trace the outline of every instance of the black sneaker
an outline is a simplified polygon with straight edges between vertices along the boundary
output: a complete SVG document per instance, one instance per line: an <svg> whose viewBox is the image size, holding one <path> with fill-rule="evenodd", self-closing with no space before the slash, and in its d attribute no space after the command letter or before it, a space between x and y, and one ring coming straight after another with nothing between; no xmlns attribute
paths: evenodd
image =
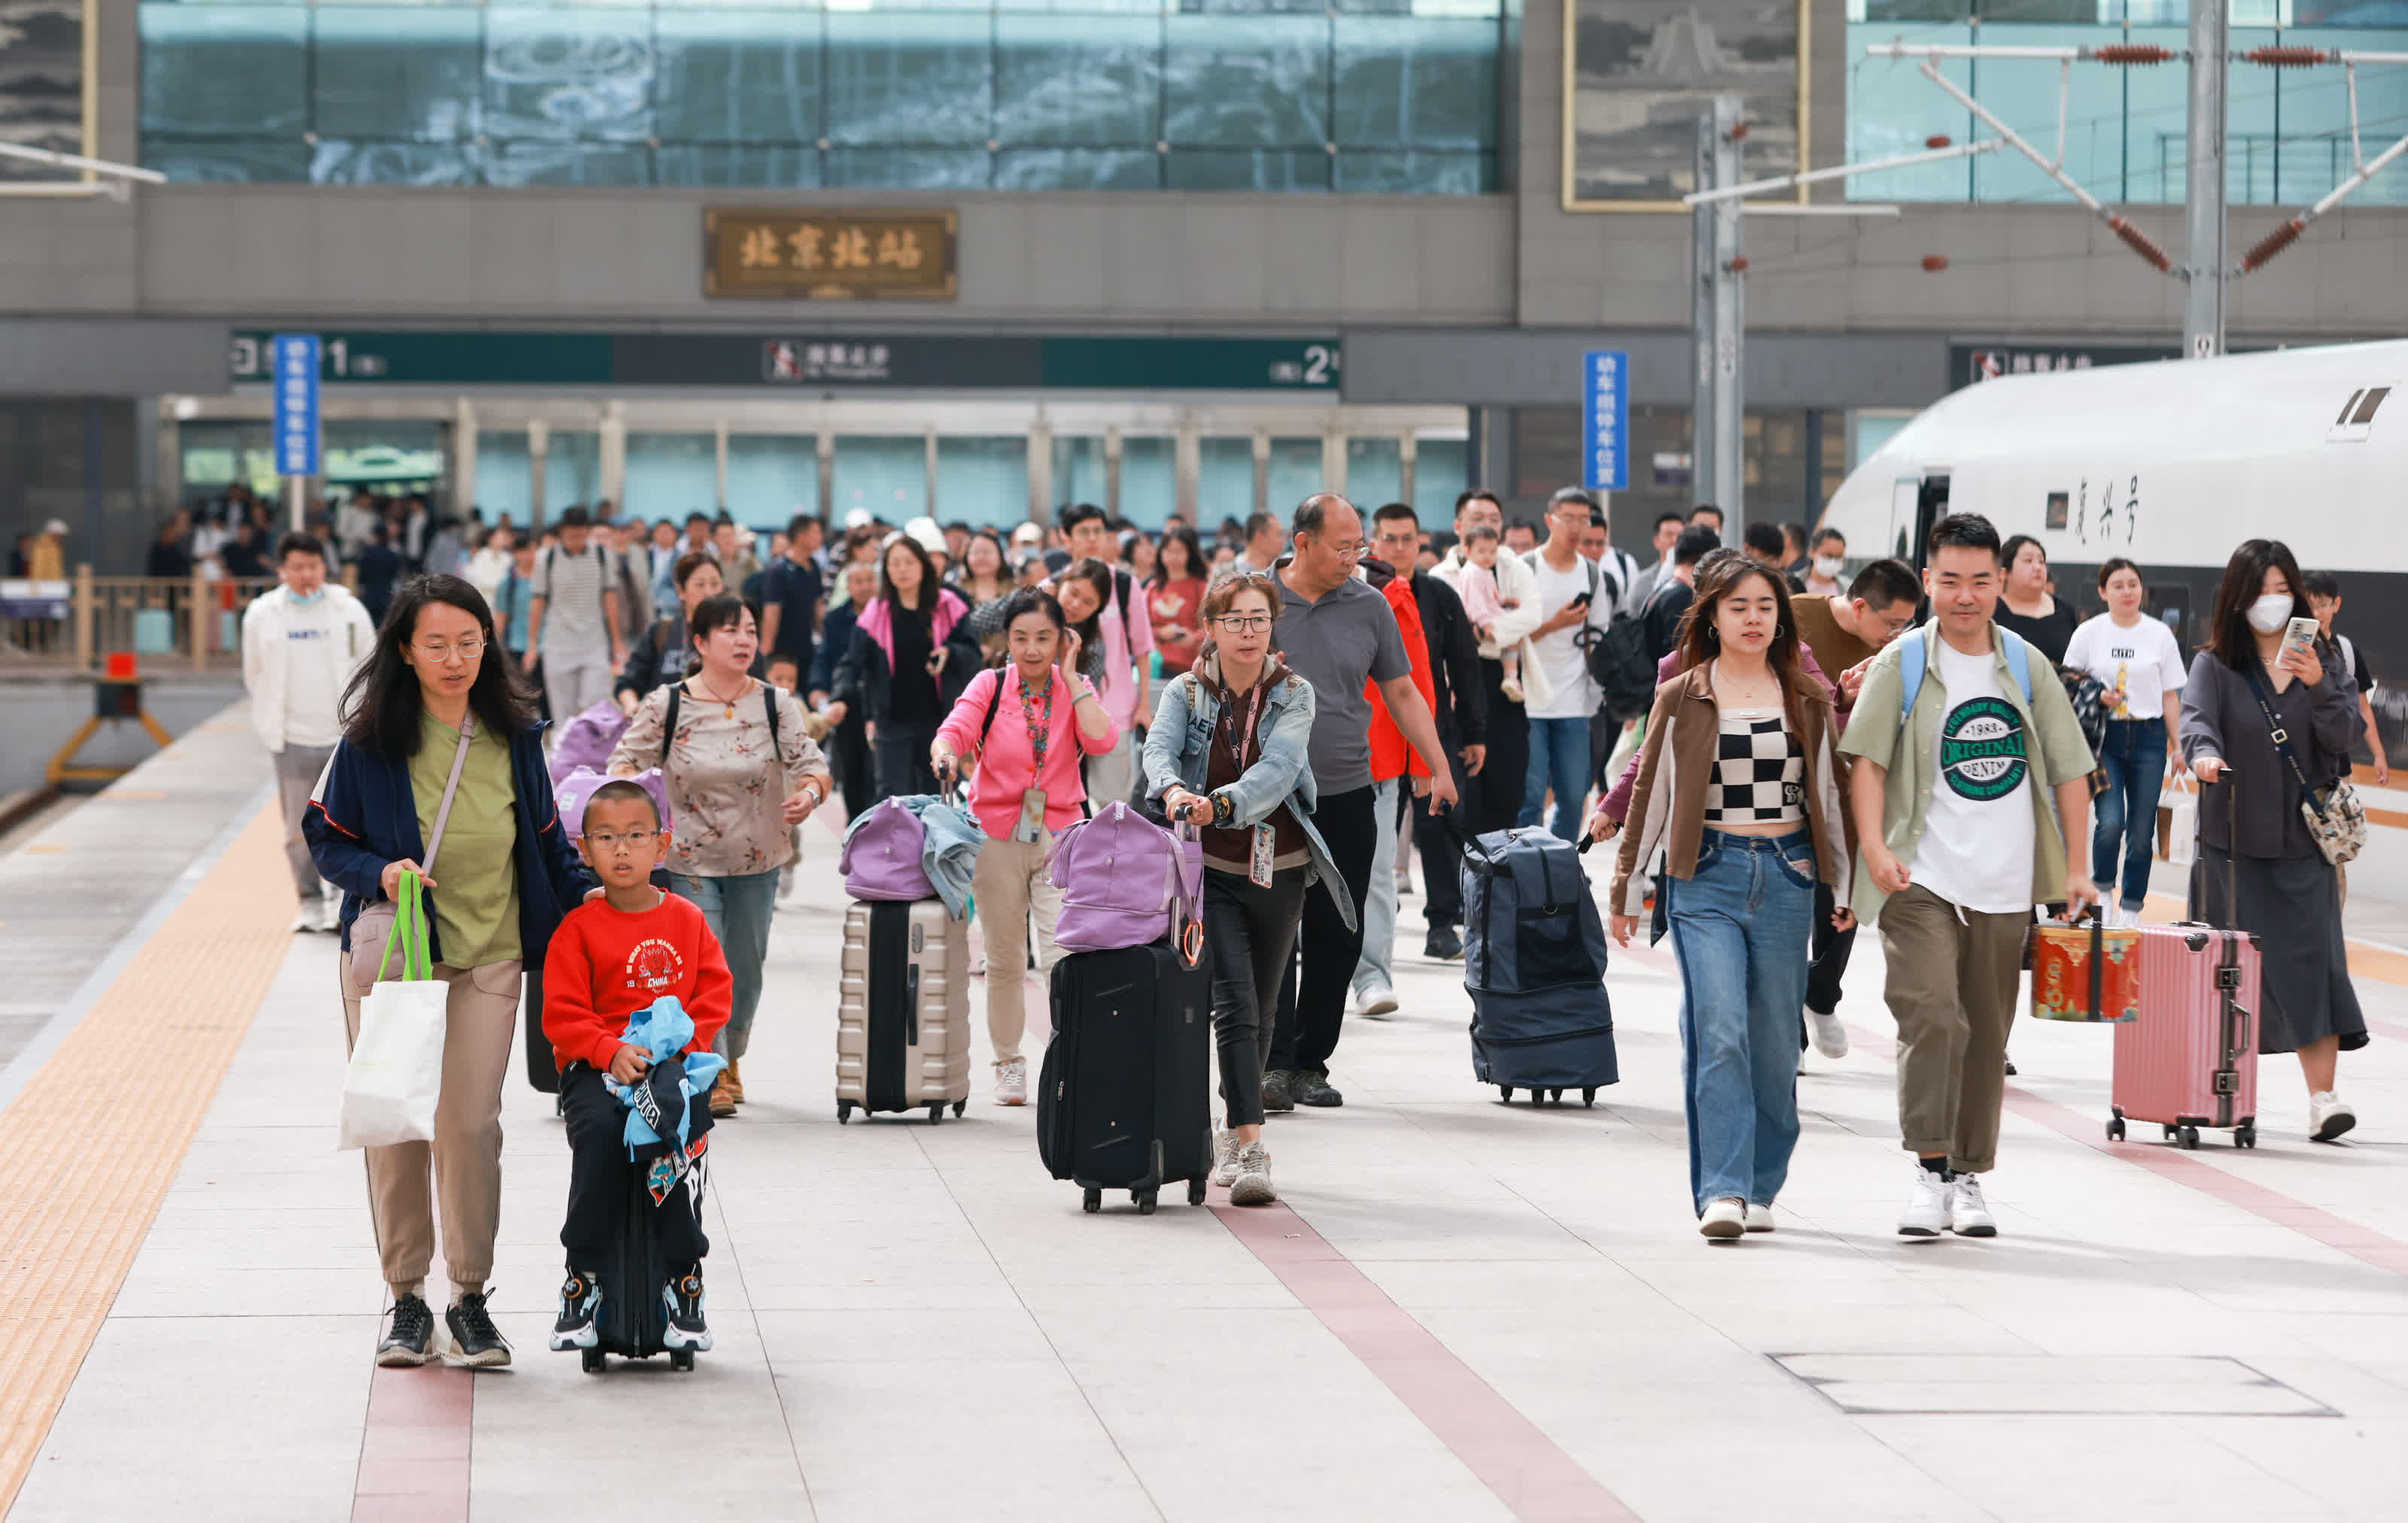
<svg viewBox="0 0 2408 1523"><path fill-rule="evenodd" d="M598 1347L597 1314L602 1295L597 1280L587 1272L571 1269L561 1290L561 1308L550 1339L550 1347L555 1351Z"/></svg>
<svg viewBox="0 0 2408 1523"><path fill-rule="evenodd" d="M1291 1087L1296 1103L1315 1108L1336 1108L1344 1104L1342 1094L1329 1085L1326 1069L1308 1069L1297 1071Z"/></svg>
<svg viewBox="0 0 2408 1523"><path fill-rule="evenodd" d="M377 1349L376 1363L387 1367L420 1367L428 1361L434 1324L431 1309L423 1298L411 1293L396 1299L391 1310L388 1331Z"/></svg>
<svg viewBox="0 0 2408 1523"><path fill-rule="evenodd" d="M1464 948L1460 937L1454 927L1445 926L1432 927L1426 938L1424 955L1428 958L1443 961L1453 961L1463 957Z"/></svg>
<svg viewBox="0 0 2408 1523"><path fill-rule="evenodd" d="M450 1357L471 1368L505 1367L510 1363L510 1348L489 1315L486 1292L465 1294L459 1302L447 1309L446 1321L452 1345Z"/></svg>
<svg viewBox="0 0 2408 1523"><path fill-rule="evenodd" d="M1266 1114L1283 1114L1292 1112L1297 1105L1292 1093L1292 1085L1297 1076L1292 1070L1273 1070L1266 1071L1262 1084L1262 1104Z"/></svg>
<svg viewBox="0 0 2408 1523"><path fill-rule="evenodd" d="M714 1344L705 1318L703 1281L698 1267L673 1277L662 1292L667 1318L663 1336L663 1344L669 1349L710 1350Z"/></svg>

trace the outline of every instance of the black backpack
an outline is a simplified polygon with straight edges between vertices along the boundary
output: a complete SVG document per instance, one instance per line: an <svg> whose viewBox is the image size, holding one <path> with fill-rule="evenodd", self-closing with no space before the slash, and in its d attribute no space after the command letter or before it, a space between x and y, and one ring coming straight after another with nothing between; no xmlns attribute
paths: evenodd
<svg viewBox="0 0 2408 1523"><path fill-rule="evenodd" d="M1613 588L1618 611L1605 629L1585 624L1575 634L1575 642L1583 651L1589 676L1600 691L1598 711L1620 723L1646 716L1656 690L1656 668L1641 616L1621 607L1623 590L1609 578L1603 583ZM1600 572L1593 563L1587 568L1592 599L1600 591Z"/></svg>

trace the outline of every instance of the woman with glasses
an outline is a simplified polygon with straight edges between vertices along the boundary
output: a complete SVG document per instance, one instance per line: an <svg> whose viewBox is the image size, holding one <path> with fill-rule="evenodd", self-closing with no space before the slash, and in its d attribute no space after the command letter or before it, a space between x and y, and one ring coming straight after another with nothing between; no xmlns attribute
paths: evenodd
<svg viewBox="0 0 2408 1523"><path fill-rule="evenodd" d="M966 756L977 764L969 806L988 838L979 853L972 887L984 939L987 1020L996 1070L995 1103L1019 1106L1027 1100L1026 1065L1020 1049L1025 1027L1025 981L1031 912L1040 951L1039 971L1050 970L1063 894L1051 884L1047 863L1054 838L1083 813L1082 760L1112 749L1118 736L1090 681L1078 673L1082 643L1053 596L1036 587L1012 592L1002 608L1008 663L975 676L938 730L930 745L930 767L940 779L957 777Z"/></svg>
<svg viewBox="0 0 2408 1523"><path fill-rule="evenodd" d="M612 776L631 778L648 767L662 769L671 814L670 888L698 905L725 955L733 982L731 1014L713 1045L729 1062L710 1098L713 1116L732 1116L744 1097L739 1069L757 1009L780 871L794 855L793 829L826 800L834 784L826 763L805 729L804 711L792 695L748 675L759 645L752 606L737 596L723 594L698 603L687 618L691 657L684 681L655 689L641 702L607 766Z"/></svg>
<svg viewBox="0 0 2408 1523"><path fill-rule="evenodd" d="M395 591L369 655L351 679L340 707L349 717L305 818L304 830L319 874L343 890L339 981L349 1042L358 1040L361 999L382 975L385 936L353 929L364 910L396 902L405 872L423 881L435 976L448 985L442 1085L432 1142L411 1142L366 1150L370 1211L393 1309L376 1357L380 1366L417 1366L442 1353L473 1366L508 1365L510 1352L485 1306L500 1206L501 1095L517 1026L522 975L540 973L546 947L565 911L599 888L559 826L532 696L497 648L493 616L482 596L466 580L444 575L410 579ZM438 1210L452 1299L441 1349L423 1289L432 1263Z"/></svg>
<svg viewBox="0 0 2408 1523"><path fill-rule="evenodd" d="M684 672L691 655L687 634L691 613L702 602L725 591L720 565L704 552L688 552L676 562L672 574L678 598L676 610L649 624L631 647L615 683L615 697L623 712L632 717L644 697L665 682L677 681Z"/></svg>
<svg viewBox="0 0 2408 1523"><path fill-rule="evenodd" d="M1201 826L1205 863L1203 924L1211 962L1213 1016L1227 1129L1217 1136L1214 1181L1230 1188L1232 1204L1266 1204L1277 1200L1260 1131L1265 1118L1263 1079L1283 977L1291 959L1307 892L1316 880L1349 916L1346 887L1311 818L1317 797L1308 753L1315 713L1315 693L1272 650L1279 586L1269 576L1241 572L1213 585L1201 606L1207 641L1189 672L1166 683L1145 747L1145 774L1167 816Z"/></svg>

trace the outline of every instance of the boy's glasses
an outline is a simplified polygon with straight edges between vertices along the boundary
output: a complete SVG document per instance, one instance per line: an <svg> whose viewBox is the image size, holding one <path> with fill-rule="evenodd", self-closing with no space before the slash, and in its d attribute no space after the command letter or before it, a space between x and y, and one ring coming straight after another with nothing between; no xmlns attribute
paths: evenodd
<svg viewBox="0 0 2408 1523"><path fill-rule="evenodd" d="M581 838L598 853L611 854L624 846L631 851L640 850L653 842L661 832L652 829L641 829L624 832L587 832Z"/></svg>
<svg viewBox="0 0 2408 1523"><path fill-rule="evenodd" d="M1214 621L1220 627L1232 633L1266 633L1272 627L1273 620L1268 614L1222 616Z"/></svg>

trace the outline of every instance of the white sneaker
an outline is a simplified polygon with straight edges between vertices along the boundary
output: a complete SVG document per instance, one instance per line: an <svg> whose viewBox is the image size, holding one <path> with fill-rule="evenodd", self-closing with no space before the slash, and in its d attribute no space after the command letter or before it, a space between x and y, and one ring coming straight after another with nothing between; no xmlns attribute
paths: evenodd
<svg viewBox="0 0 2408 1523"><path fill-rule="evenodd" d="M1358 1013L1367 1018L1383 1019L1393 1015L1399 1008L1399 1001L1392 989L1375 986L1362 994L1358 1002Z"/></svg>
<svg viewBox="0 0 2408 1523"><path fill-rule="evenodd" d="M1747 1212L1746 1202L1740 1198L1727 1197L1712 1201L1700 1215L1698 1228L1702 1236L1717 1240L1739 1238L1744 1229Z"/></svg>
<svg viewBox="0 0 2408 1523"><path fill-rule="evenodd" d="M1827 1058L1837 1059L1846 1056L1851 1045L1844 1026L1835 1013L1824 1013L1809 1010L1805 1013L1814 1050Z"/></svg>
<svg viewBox="0 0 2408 1523"><path fill-rule="evenodd" d="M1770 1204L1751 1203L1745 1206L1744 1230L1751 1233L1769 1233L1775 1230L1775 1224Z"/></svg>
<svg viewBox="0 0 2408 1523"><path fill-rule="evenodd" d="M305 907L296 914L291 928L294 933L316 933L323 930L322 914L319 910Z"/></svg>
<svg viewBox="0 0 2408 1523"><path fill-rule="evenodd" d="M1239 1206L1266 1205L1277 1201L1278 1196L1269 1175L1269 1159L1267 1147L1259 1141L1239 1146L1235 1156L1234 1177L1229 1186L1231 1205Z"/></svg>
<svg viewBox="0 0 2408 1523"><path fill-rule="evenodd" d="M1000 1061L995 1064L995 1103L1007 1106L1025 1105L1027 1098L1027 1069L1025 1057Z"/></svg>
<svg viewBox="0 0 2408 1523"><path fill-rule="evenodd" d="M2311 1094L2311 1141L2332 1142L2350 1130L2356 1124L2355 1110L2333 1090Z"/></svg>
<svg viewBox="0 0 2408 1523"><path fill-rule="evenodd" d="M1241 1145L1233 1129L1216 1130L1214 1141L1214 1165L1211 1177L1211 1184L1225 1188L1230 1186L1237 1177L1239 1154Z"/></svg>
<svg viewBox="0 0 2408 1523"><path fill-rule="evenodd" d="M1996 1237L1997 1224L1985 1200L1978 1176L1961 1172L1949 1185L1948 1210L1951 1228L1958 1235L1982 1238Z"/></svg>
<svg viewBox="0 0 2408 1523"><path fill-rule="evenodd" d="M1951 1193L1947 1182L1937 1172L1924 1168L1918 1163L1915 1167L1915 1184L1907 1207L1900 1218L1898 1228L1899 1235L1935 1238L1949 1228Z"/></svg>

